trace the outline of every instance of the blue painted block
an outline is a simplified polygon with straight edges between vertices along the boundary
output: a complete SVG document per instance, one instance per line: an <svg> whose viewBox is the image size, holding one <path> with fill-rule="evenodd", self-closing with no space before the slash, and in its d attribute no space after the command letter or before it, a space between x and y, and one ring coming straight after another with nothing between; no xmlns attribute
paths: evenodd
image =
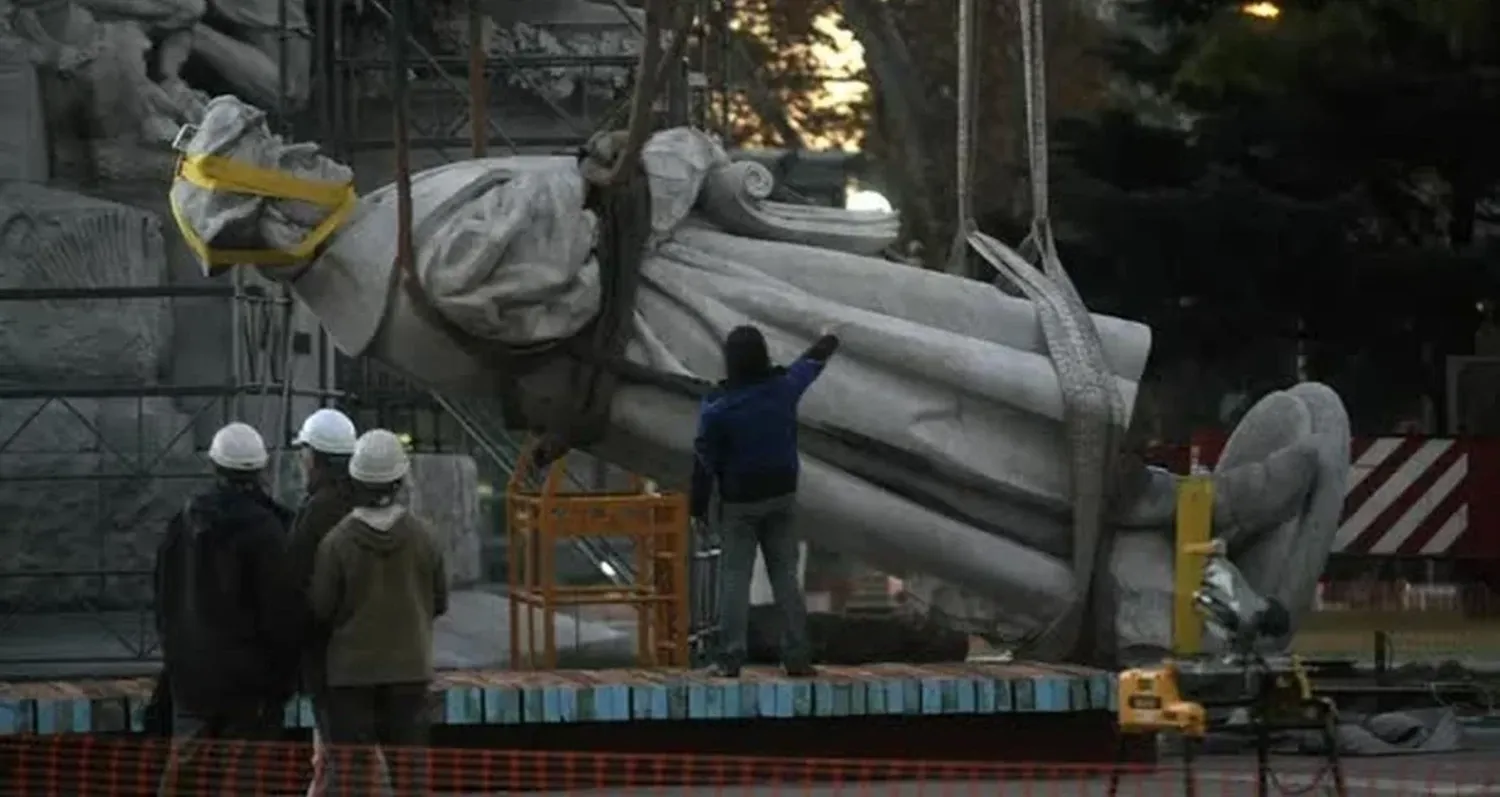
<svg viewBox="0 0 1500 797"><path fill-rule="evenodd" d="M560 687L559 694L559 721L563 723L573 723L579 721L580 709L580 689L572 686Z"/></svg>
<svg viewBox="0 0 1500 797"><path fill-rule="evenodd" d="M1025 677L1008 680L1013 696L1014 710L1018 712L1034 712L1036 708L1036 679Z"/></svg>
<svg viewBox="0 0 1500 797"><path fill-rule="evenodd" d="M636 684L630 687L631 699L630 718L634 720L642 720L651 718L651 695L649 686Z"/></svg>
<svg viewBox="0 0 1500 797"><path fill-rule="evenodd" d="M1089 707L1093 709L1110 709L1110 696L1114 683L1114 678L1108 675L1102 674L1093 676L1090 680L1089 687L1090 702Z"/></svg>
<svg viewBox="0 0 1500 797"><path fill-rule="evenodd" d="M544 723L556 724L561 722L562 708L562 699L560 687L556 686L542 687L542 719Z"/></svg>
<svg viewBox="0 0 1500 797"><path fill-rule="evenodd" d="M973 678L964 677L948 681L954 692L954 713L963 714L976 714L976 683Z"/></svg>
<svg viewBox="0 0 1500 797"><path fill-rule="evenodd" d="M776 706L773 716L780 718L790 718L795 716L795 696L793 684L786 682L777 682L775 686Z"/></svg>
<svg viewBox="0 0 1500 797"><path fill-rule="evenodd" d="M996 713L1011 713L1017 710L1016 691L1013 681L1008 678L997 678L992 681L996 691Z"/></svg>
<svg viewBox="0 0 1500 797"><path fill-rule="evenodd" d="M820 681L813 688L813 714L818 717L834 717L833 710L834 700L833 696L834 684L826 681Z"/></svg>
<svg viewBox="0 0 1500 797"><path fill-rule="evenodd" d="M88 699L81 698L71 701L70 714L70 730L74 733L89 733L93 731L93 710L92 702Z"/></svg>
<svg viewBox="0 0 1500 797"><path fill-rule="evenodd" d="M597 690L591 685L578 687L575 691L576 701L577 721L581 723L594 722L599 718L595 705Z"/></svg>
<svg viewBox="0 0 1500 797"><path fill-rule="evenodd" d="M709 718L708 696L710 691L708 686L702 683L694 682L687 687L688 699L688 715L690 719L700 720Z"/></svg>
<svg viewBox="0 0 1500 797"><path fill-rule="evenodd" d="M724 697L724 719L742 719L742 717L754 716L754 705L749 702L754 700L754 690L747 684L732 683L719 688Z"/></svg>
<svg viewBox="0 0 1500 797"><path fill-rule="evenodd" d="M973 692L975 697L975 711L980 714L987 715L993 714L999 711L997 688L994 679L983 677L975 680Z"/></svg>
<svg viewBox="0 0 1500 797"><path fill-rule="evenodd" d="M520 725L523 720L523 694L519 687L502 688L501 697L501 717L500 724L507 725Z"/></svg>
<svg viewBox="0 0 1500 797"><path fill-rule="evenodd" d="M649 715L650 719L665 720L670 719L669 698L668 688L665 684L657 683L648 687L649 699Z"/></svg>
<svg viewBox="0 0 1500 797"><path fill-rule="evenodd" d="M791 717L814 717L814 708L813 685L805 680L798 680L791 685L792 700L791 711Z"/></svg>
<svg viewBox="0 0 1500 797"><path fill-rule="evenodd" d="M1069 710L1078 711L1088 710L1090 708L1089 683L1087 678L1079 676L1069 679Z"/></svg>
<svg viewBox="0 0 1500 797"><path fill-rule="evenodd" d="M903 700L904 714L920 714L922 697L921 690L921 683L919 679L907 677L900 681L903 691Z"/></svg>
<svg viewBox="0 0 1500 797"><path fill-rule="evenodd" d="M486 687L482 690L483 718L485 724L498 725L503 723L503 714L502 710L503 698L503 690L498 687Z"/></svg>
<svg viewBox="0 0 1500 797"><path fill-rule="evenodd" d="M1065 712L1069 711L1070 691L1069 679L1053 677L1038 677L1033 679L1035 694L1035 711L1040 712Z"/></svg>
<svg viewBox="0 0 1500 797"><path fill-rule="evenodd" d="M888 693L884 682L865 682L867 697L867 715L883 715L887 713L886 698Z"/></svg>
<svg viewBox="0 0 1500 797"><path fill-rule="evenodd" d="M885 713L889 715L900 715L905 713L905 693L902 682L896 679L891 679L884 682L884 699Z"/></svg>
<svg viewBox="0 0 1500 797"><path fill-rule="evenodd" d="M918 681L920 692L920 713L924 715L937 715L943 713L941 686L940 680L936 678L923 678Z"/></svg>
<svg viewBox="0 0 1500 797"><path fill-rule="evenodd" d="M310 698L304 696L297 699L297 722L296 727L303 728L312 728L316 726L316 719L313 704Z"/></svg>
<svg viewBox="0 0 1500 797"><path fill-rule="evenodd" d="M680 720L687 719L689 715L688 696L688 685L681 677L675 677L666 685L667 709L667 718L674 720Z"/></svg>
<svg viewBox="0 0 1500 797"><path fill-rule="evenodd" d="M35 732L40 735L54 735L62 732L58 729L57 714L61 701L35 701Z"/></svg>
<svg viewBox="0 0 1500 797"><path fill-rule="evenodd" d="M145 728L145 712L150 698L137 697L133 697L129 699L129 722L130 730L137 732L144 732Z"/></svg>
<svg viewBox="0 0 1500 797"><path fill-rule="evenodd" d="M522 689L522 701L521 722L525 724L541 723L545 720L544 705L544 689L540 687L529 686Z"/></svg>
<svg viewBox="0 0 1500 797"><path fill-rule="evenodd" d="M854 684L846 682L839 682L832 685L832 705L830 714L834 717L847 717L851 715L851 699Z"/></svg>
<svg viewBox="0 0 1500 797"><path fill-rule="evenodd" d="M21 701L5 700L0 700L0 734L11 735L29 733L31 729L22 725L22 716Z"/></svg>
<svg viewBox="0 0 1500 797"><path fill-rule="evenodd" d="M443 693L443 723L454 725L472 725L481 724L486 718L484 707L484 695L478 687L452 687Z"/></svg>
<svg viewBox="0 0 1500 797"><path fill-rule="evenodd" d="M629 685L623 684L612 688L613 702L614 708L612 713L615 721L628 721L632 719L634 691Z"/></svg>
<svg viewBox="0 0 1500 797"><path fill-rule="evenodd" d="M871 691L867 683L863 681L856 681L850 684L850 699L849 716L865 716L874 712L869 706L869 695Z"/></svg>
<svg viewBox="0 0 1500 797"><path fill-rule="evenodd" d="M758 685L756 697L756 717L775 717L777 704L776 691L776 684L772 682L766 682Z"/></svg>
<svg viewBox="0 0 1500 797"><path fill-rule="evenodd" d="M738 687L728 688L721 684L710 684L705 688L706 702L706 719L724 719L727 715L727 705L732 699L737 707L738 701Z"/></svg>

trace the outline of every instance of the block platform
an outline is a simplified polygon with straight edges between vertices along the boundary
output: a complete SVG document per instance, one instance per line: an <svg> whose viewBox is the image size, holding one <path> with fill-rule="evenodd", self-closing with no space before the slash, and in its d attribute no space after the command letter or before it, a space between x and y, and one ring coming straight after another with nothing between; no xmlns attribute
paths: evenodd
<svg viewBox="0 0 1500 797"><path fill-rule="evenodd" d="M772 669L748 668L740 679L720 679L682 670L458 671L442 673L432 689L433 746L454 749L554 751L558 753L753 757L759 761L849 760L1074 764L1107 764L1117 754L1115 677L1107 671L1057 665L973 662L942 665L879 664L856 667L823 666L816 678L791 679ZM116 680L0 682L0 745L32 755L66 756L73 745L85 749L91 740L140 734L153 682L148 677ZM313 720L310 703L300 698L286 707L287 739L306 741ZM1145 739L1125 752L1135 762L1154 761L1154 745Z"/></svg>
<svg viewBox="0 0 1500 797"><path fill-rule="evenodd" d="M433 688L433 721L450 726L521 726L632 722L915 716L1033 714L1113 711L1115 696L1114 676L1103 671L1058 665L965 663L945 665L878 665L821 668L818 678L788 679L776 670L749 668L740 679L714 679L689 671L619 669L535 672L459 671L441 673ZM154 681L146 677L108 680L0 682L0 735L140 731ZM286 706L287 728L311 728L313 711L305 698Z"/></svg>

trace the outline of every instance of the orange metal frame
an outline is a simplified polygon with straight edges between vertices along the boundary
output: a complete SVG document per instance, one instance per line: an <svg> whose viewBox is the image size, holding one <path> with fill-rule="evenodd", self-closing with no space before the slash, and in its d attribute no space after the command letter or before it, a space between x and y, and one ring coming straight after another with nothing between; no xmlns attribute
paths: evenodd
<svg viewBox="0 0 1500 797"><path fill-rule="evenodd" d="M549 466L538 490L527 487L535 449L533 444L522 453L509 480L506 493L511 667L515 669L556 668L558 656L555 622L558 608L590 606L629 606L637 615L637 653L640 666L686 667L689 660L689 587L690 527L686 495L652 491L637 477L630 492L570 492L560 490L566 474L566 457ZM557 582L556 547L571 539L592 538L629 539L633 544L636 579L627 585L569 586Z"/></svg>

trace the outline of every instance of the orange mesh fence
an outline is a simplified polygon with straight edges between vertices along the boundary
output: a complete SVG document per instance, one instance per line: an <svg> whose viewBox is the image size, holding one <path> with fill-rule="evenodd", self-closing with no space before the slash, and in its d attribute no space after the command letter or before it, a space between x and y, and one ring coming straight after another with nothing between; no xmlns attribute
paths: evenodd
<svg viewBox="0 0 1500 797"><path fill-rule="evenodd" d="M1078 766L988 762L808 760L680 755L640 755L468 749L328 750L325 793L331 797L432 794L473 796L522 792L695 794L792 795L989 795L997 797L1068 797L1111 793L1129 797L1164 797L1183 793L1208 797L1249 797L1257 793L1253 756L1199 757L1190 776L1179 758L1153 766ZM214 743L175 753L165 741L104 737L10 737L0 741L0 794L33 797L126 797L132 795L303 795L313 778L312 747L301 744L259 743ZM1340 778L1347 794L1414 795L1500 795L1500 755L1476 753L1445 756L1345 759ZM1267 794L1335 794L1337 782L1327 762L1312 757L1276 758Z"/></svg>

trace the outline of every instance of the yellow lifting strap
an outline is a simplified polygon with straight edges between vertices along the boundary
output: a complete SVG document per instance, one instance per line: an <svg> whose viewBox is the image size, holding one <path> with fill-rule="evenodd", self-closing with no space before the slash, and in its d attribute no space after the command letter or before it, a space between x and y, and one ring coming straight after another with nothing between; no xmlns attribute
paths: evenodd
<svg viewBox="0 0 1500 797"><path fill-rule="evenodd" d="M307 261L347 220L359 200L352 182L335 182L307 179L213 155L183 155L178 161L176 177L206 190L304 202L333 211L304 239L291 249L230 250L212 249L198 234L187 219L175 198L170 203L174 219L188 245L205 264L217 266L250 265L296 265Z"/></svg>

